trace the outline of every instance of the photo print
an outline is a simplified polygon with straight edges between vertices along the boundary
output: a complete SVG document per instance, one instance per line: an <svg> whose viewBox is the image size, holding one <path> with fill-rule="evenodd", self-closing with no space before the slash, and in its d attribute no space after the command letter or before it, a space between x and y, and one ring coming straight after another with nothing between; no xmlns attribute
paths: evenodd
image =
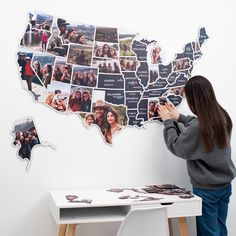
<svg viewBox="0 0 236 236"><path fill-rule="evenodd" d="M35 73L45 87L47 88L48 84L50 84L51 83L52 75L53 70L55 61L55 56L49 56L44 54L34 53L32 64L33 64L33 69Z"/></svg>
<svg viewBox="0 0 236 236"><path fill-rule="evenodd" d="M93 90L88 88L84 88L79 86L72 86L70 92L69 100L68 105L68 111L73 112L84 112L88 113L91 112L91 106L92 94Z"/></svg>
<svg viewBox="0 0 236 236"><path fill-rule="evenodd" d="M32 153L35 147L44 146L48 146L52 148L53 149L55 149L55 146L51 143L47 141L43 141L43 142L40 140L39 135L32 117L23 117L25 118L18 119L14 122L11 134L13 137L12 143L13 147L17 147L17 156L22 160L27 162L26 170L28 171L33 158L32 157Z"/></svg>
<svg viewBox="0 0 236 236"><path fill-rule="evenodd" d="M152 84L156 82L159 77L159 69L158 65L154 65L156 64L152 65L149 65L149 74L150 72L149 77L149 83Z"/></svg>
<svg viewBox="0 0 236 236"><path fill-rule="evenodd" d="M48 95L45 102L47 105L51 107L57 111L61 112L65 112L67 111L68 97L69 99L70 90L70 86L69 84L63 83L56 81L52 81L50 85L49 85L47 89L48 91Z"/></svg>
<svg viewBox="0 0 236 236"><path fill-rule="evenodd" d="M67 27L71 24L69 23L64 19L60 18L57 18L56 22L59 32L59 37L64 38L68 30L68 29Z"/></svg>
<svg viewBox="0 0 236 236"><path fill-rule="evenodd" d="M169 94L174 94L175 96L179 96L184 97L185 96L184 93L184 87L182 86L183 87L178 87L172 88L170 89Z"/></svg>
<svg viewBox="0 0 236 236"><path fill-rule="evenodd" d="M123 30L119 30L119 42L120 52L120 56L135 56L136 54L132 51L132 47L133 39L138 35L134 33L133 34L127 31Z"/></svg>
<svg viewBox="0 0 236 236"><path fill-rule="evenodd" d="M57 58L55 64L53 72L53 80L56 81L66 83L70 84L69 83L71 82L72 70L72 65L66 64L66 62L64 58Z"/></svg>
<svg viewBox="0 0 236 236"><path fill-rule="evenodd" d="M86 67L74 66L72 78L72 83L73 85L77 85L89 87L96 87L97 84L98 68L92 67L88 68Z"/></svg>
<svg viewBox="0 0 236 236"><path fill-rule="evenodd" d="M47 50L48 39L50 38L51 34L50 32L45 30L32 28L30 24L27 27L27 28L21 41L20 45L26 47L35 51L39 51L46 52Z"/></svg>
<svg viewBox="0 0 236 236"><path fill-rule="evenodd" d="M93 67L98 67L99 71L99 73L111 73L118 74L116 73L120 74L120 71L119 64L118 60L114 59L106 59L98 58L94 58L93 61Z"/></svg>
<svg viewBox="0 0 236 236"><path fill-rule="evenodd" d="M56 56L65 57L67 56L68 49L68 45L63 44L60 36L60 32L59 30L56 22L53 23L51 38L50 36L47 49L47 53L52 54Z"/></svg>
<svg viewBox="0 0 236 236"><path fill-rule="evenodd" d="M92 203L92 199L80 199L79 196L75 195L66 195L66 200L67 198L68 202L73 203L84 203L91 204Z"/></svg>
<svg viewBox="0 0 236 236"><path fill-rule="evenodd" d="M78 32L77 38L77 42L78 44L82 44L90 46L93 46L94 42L95 28L95 26L86 24L80 24L82 23L78 24L77 25L77 30L78 28L77 32Z"/></svg>
<svg viewBox="0 0 236 236"><path fill-rule="evenodd" d="M29 13L29 23L33 29L38 29L43 30L50 31L52 26L53 20L53 16L52 16L42 13L37 12L33 14L31 13Z"/></svg>
<svg viewBox="0 0 236 236"><path fill-rule="evenodd" d="M173 61L173 70L176 71L186 70L190 68L191 67L190 64L190 60L187 58L183 58L185 59L181 59Z"/></svg>
<svg viewBox="0 0 236 236"><path fill-rule="evenodd" d="M112 144L112 140L116 134L126 126L127 126L127 122L128 120L126 112L126 107L124 106L113 105L106 102L100 99L95 101L94 101L92 105L92 109L95 119L95 120L94 124L98 126L100 130L104 137L104 141L108 144Z"/></svg>
<svg viewBox="0 0 236 236"><path fill-rule="evenodd" d="M194 52L194 59L196 60L202 56L201 48L200 43L199 41L194 41L196 42L192 42L192 48Z"/></svg>
<svg viewBox="0 0 236 236"><path fill-rule="evenodd" d="M154 45L151 49L150 55L151 59L151 64L157 64L162 63L161 56L160 57L161 51L161 50L160 46L156 45Z"/></svg>
<svg viewBox="0 0 236 236"><path fill-rule="evenodd" d="M192 42L192 44L194 52L199 52L200 50L200 45L198 41L194 42Z"/></svg>
<svg viewBox="0 0 236 236"><path fill-rule="evenodd" d="M47 92L46 88L35 71L32 63L33 53L28 51L22 51L24 50L17 52L17 61L22 81L22 87L27 90L31 93L35 101L40 102L44 102L46 95L47 97Z"/></svg>
<svg viewBox="0 0 236 236"><path fill-rule="evenodd" d="M65 19L59 18L57 20L57 25L60 33L60 37L62 41L63 44L71 44L69 43L85 45L89 46L93 46L95 30L95 26L81 23L75 22L67 22Z"/></svg>
<svg viewBox="0 0 236 236"><path fill-rule="evenodd" d="M91 66L92 56L92 47L84 46L82 45L70 44L69 49L67 63L78 65L87 66Z"/></svg>
<svg viewBox="0 0 236 236"><path fill-rule="evenodd" d="M121 71L136 71L138 62L136 59L136 57L120 57L120 65Z"/></svg>
<svg viewBox="0 0 236 236"><path fill-rule="evenodd" d="M95 42L94 49L94 57L105 58L117 59L118 57L118 50L119 52L118 44L114 43L109 43Z"/></svg>
<svg viewBox="0 0 236 236"><path fill-rule="evenodd" d="M13 145L17 147L19 147L18 152L18 156L23 160L31 161L31 155L33 147L40 144L40 140L33 120L30 116L26 118L20 119L15 121L12 132L13 138Z"/></svg>
<svg viewBox="0 0 236 236"><path fill-rule="evenodd" d="M153 98L149 99L148 104L148 119L151 120L159 120L160 122L160 117L158 112L158 108L160 105L164 105L170 101L167 98L167 97L162 96L164 97Z"/></svg>
<svg viewBox="0 0 236 236"><path fill-rule="evenodd" d="M149 109L148 107L148 120L151 120L152 118L152 120L158 117L159 117L158 108L159 103L157 99L150 99L148 105Z"/></svg>
<svg viewBox="0 0 236 236"><path fill-rule="evenodd" d="M183 188L181 188L173 184L164 184L162 185L151 185L144 188L142 189L144 190L148 193L162 194L165 195L174 195L183 196L183 198L189 198L193 197L192 192Z"/></svg>
<svg viewBox="0 0 236 236"><path fill-rule="evenodd" d="M117 28L101 27L96 27L96 30L95 41L106 42L114 43L118 43L118 39Z"/></svg>

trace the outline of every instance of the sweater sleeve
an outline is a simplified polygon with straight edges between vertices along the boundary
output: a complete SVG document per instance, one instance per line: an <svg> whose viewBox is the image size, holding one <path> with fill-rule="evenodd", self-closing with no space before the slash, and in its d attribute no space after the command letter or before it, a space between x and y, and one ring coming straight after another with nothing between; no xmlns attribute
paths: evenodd
<svg viewBox="0 0 236 236"><path fill-rule="evenodd" d="M182 125L187 126L189 122L190 122L195 119L196 119L196 117L188 115L189 116L186 116L182 114L180 114L179 117L178 122L184 124Z"/></svg>
<svg viewBox="0 0 236 236"><path fill-rule="evenodd" d="M179 157L187 160L191 160L196 159L196 155L192 155L199 147L200 143L199 130L198 125L195 118L183 131L179 132L179 131L175 124L172 120L168 119L163 122L163 123L165 127L163 132L164 134L164 139L168 149L175 155Z"/></svg>

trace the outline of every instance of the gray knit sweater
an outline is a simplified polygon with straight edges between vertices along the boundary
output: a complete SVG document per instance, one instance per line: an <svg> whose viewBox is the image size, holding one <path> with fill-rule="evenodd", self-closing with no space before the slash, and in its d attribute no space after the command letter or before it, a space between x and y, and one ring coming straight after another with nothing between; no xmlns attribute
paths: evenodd
<svg viewBox="0 0 236 236"><path fill-rule="evenodd" d="M185 127L181 132L175 122L169 119L164 121L163 123L165 127L163 133L164 131L164 138L167 146L170 151L175 155L186 160L187 162L188 173L190 177L190 180L194 188L211 189L218 189L226 186L231 183L232 179L236 176L236 170L234 165L231 159L231 151L230 142L226 148L222 149L216 147L210 152L205 152L202 144L200 140L200 132L198 120L196 117L190 116L185 116L180 114L178 122L183 124Z"/></svg>

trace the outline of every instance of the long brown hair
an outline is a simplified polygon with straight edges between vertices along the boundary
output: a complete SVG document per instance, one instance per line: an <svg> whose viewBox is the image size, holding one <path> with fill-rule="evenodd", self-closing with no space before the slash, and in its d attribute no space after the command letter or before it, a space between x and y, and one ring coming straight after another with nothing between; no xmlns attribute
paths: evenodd
<svg viewBox="0 0 236 236"><path fill-rule="evenodd" d="M193 113L198 117L200 129L200 134L201 140L207 152L210 152L216 144L220 148L225 148L227 145L228 137L231 133L232 127L232 121L230 117L226 111L220 106L216 99L214 91L212 86L210 82L203 76L198 75L193 77L188 80L185 86L185 93L188 105ZM227 123L227 130L225 127L225 123Z"/></svg>

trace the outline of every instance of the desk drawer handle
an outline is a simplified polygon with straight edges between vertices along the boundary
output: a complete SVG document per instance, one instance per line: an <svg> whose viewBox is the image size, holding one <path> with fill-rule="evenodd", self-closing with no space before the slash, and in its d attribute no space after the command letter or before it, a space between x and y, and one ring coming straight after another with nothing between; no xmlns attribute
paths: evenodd
<svg viewBox="0 0 236 236"><path fill-rule="evenodd" d="M165 203L161 203L161 205L172 205L174 203L172 202L169 202Z"/></svg>

